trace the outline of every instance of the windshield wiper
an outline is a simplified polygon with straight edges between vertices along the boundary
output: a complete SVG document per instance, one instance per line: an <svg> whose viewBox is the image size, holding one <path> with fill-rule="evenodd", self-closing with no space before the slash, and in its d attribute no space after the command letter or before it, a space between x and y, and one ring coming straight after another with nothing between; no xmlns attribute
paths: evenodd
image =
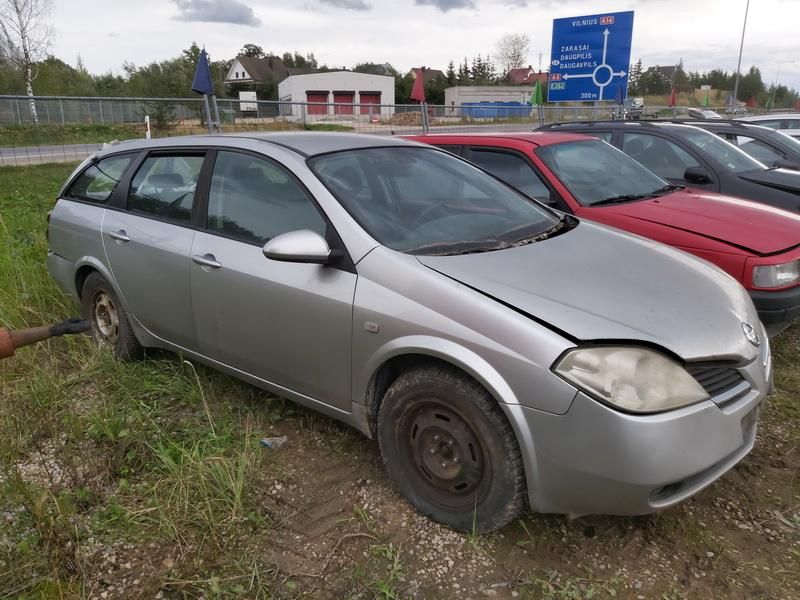
<svg viewBox="0 0 800 600"><path fill-rule="evenodd" d="M666 184L666 185L653 191L650 195L651 197L660 196L665 194L679 189L683 189L685 186L678 185L672 184Z"/></svg>
<svg viewBox="0 0 800 600"><path fill-rule="evenodd" d="M613 204L642 199L647 198L651 196L650 194L626 194L624 195L619 195L606 198L598 201L591 204L591 206L596 206L609 204Z"/></svg>

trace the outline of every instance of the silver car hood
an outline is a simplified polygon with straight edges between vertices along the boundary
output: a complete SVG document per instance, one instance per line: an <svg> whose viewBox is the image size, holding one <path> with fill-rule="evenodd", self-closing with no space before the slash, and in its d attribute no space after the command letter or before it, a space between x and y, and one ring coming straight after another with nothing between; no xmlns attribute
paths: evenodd
<svg viewBox="0 0 800 600"><path fill-rule="evenodd" d="M543 241L504 250L452 256L417 256L423 265L518 310L574 339L586 341L636 340L661 346L684 360L752 360L758 351L745 337L741 323L746 322L758 328L758 316L748 295L738 282L716 267L685 253L649 240L583 221L571 231Z"/></svg>

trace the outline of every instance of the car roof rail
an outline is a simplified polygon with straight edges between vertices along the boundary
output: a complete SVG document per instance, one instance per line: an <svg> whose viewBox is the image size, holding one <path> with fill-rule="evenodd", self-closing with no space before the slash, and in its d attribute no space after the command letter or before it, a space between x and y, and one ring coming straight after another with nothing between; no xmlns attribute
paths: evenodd
<svg viewBox="0 0 800 600"><path fill-rule="evenodd" d="M637 119L604 119L599 120L590 120L568 121L552 123L543 125L538 128L539 130L550 129L556 129L560 127L568 127L578 125L584 125L591 126L595 125L618 124L635 124L645 126L652 126L659 121L658 120L652 119L643 120Z"/></svg>

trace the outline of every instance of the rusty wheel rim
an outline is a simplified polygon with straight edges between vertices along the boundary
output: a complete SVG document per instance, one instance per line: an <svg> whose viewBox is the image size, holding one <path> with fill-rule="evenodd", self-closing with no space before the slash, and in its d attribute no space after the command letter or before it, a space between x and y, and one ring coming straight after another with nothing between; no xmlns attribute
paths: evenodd
<svg viewBox="0 0 800 600"><path fill-rule="evenodd" d="M111 346L115 346L119 338L119 313L114 299L106 291L98 291L93 298L92 307L92 322L96 337L102 345Z"/></svg>

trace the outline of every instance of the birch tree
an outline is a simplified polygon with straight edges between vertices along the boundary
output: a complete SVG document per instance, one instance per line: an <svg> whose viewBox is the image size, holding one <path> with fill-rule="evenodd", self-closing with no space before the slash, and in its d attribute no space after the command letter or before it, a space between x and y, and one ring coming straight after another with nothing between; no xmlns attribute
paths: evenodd
<svg viewBox="0 0 800 600"><path fill-rule="evenodd" d="M0 0L0 52L4 58L16 66L23 74L27 94L29 98L31 115L34 122L38 123L38 116L34 99L33 84L35 77L34 68L36 63L44 58L50 45L52 32L46 21L52 7L52 0Z"/></svg>
<svg viewBox="0 0 800 600"><path fill-rule="evenodd" d="M497 42L495 57L504 71L502 75L507 76L508 72L513 69L525 67L528 59L530 44L530 39L528 34L506 34Z"/></svg>

